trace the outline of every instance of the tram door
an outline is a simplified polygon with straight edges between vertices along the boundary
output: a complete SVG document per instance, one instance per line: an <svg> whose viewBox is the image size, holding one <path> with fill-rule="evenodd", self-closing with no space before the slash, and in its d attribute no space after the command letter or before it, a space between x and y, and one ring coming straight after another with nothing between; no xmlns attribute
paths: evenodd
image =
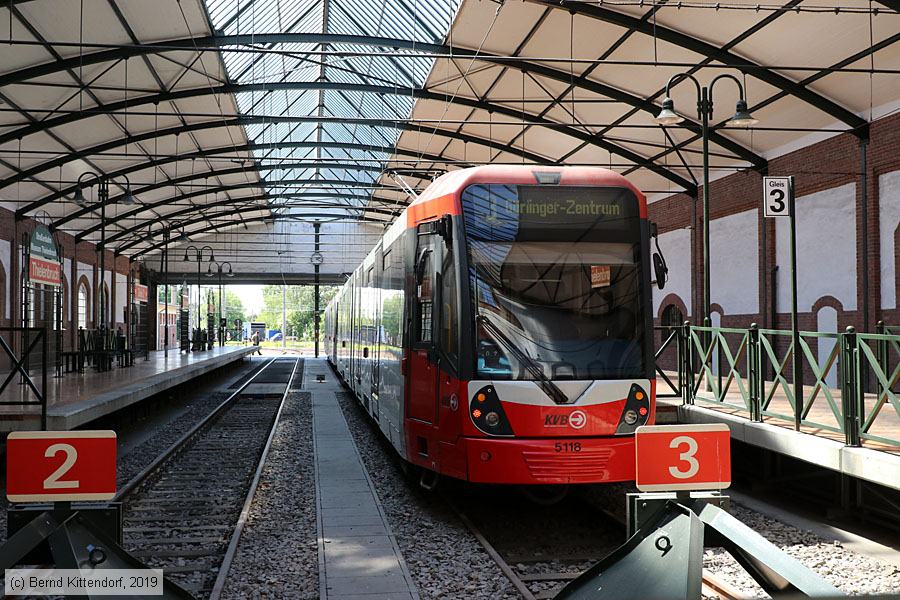
<svg viewBox="0 0 900 600"><path fill-rule="evenodd" d="M436 284L439 275L438 268L442 260L442 241L439 235L427 232L431 223L418 225L415 261L415 279L414 302L410 303L412 310L410 332L411 346L408 369L408 417L429 423L435 423L438 411L438 372L434 342L434 315Z"/></svg>

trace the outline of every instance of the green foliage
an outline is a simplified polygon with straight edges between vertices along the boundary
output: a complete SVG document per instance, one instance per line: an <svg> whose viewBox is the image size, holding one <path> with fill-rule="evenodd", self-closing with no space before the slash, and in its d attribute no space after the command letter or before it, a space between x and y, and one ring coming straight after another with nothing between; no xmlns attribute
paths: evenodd
<svg viewBox="0 0 900 600"><path fill-rule="evenodd" d="M227 320L227 326L230 328L234 326L235 319L240 319L243 323L248 321L245 309L239 296L233 291L226 288L224 291L225 302L224 303L224 315Z"/></svg>
<svg viewBox="0 0 900 600"><path fill-rule="evenodd" d="M314 339L314 286L287 286L286 299L287 335L307 340ZM254 317L254 321L265 322L267 327L273 329L280 329L282 324L282 285L268 285L263 288L263 307L258 316ZM325 307L338 290L337 286L324 286L320 287L320 311L324 312Z"/></svg>

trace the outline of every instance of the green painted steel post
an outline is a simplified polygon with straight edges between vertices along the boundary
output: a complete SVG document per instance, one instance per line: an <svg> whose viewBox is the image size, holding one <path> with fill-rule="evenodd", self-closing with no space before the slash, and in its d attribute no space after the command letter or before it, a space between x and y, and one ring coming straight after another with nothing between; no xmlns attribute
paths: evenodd
<svg viewBox="0 0 900 600"><path fill-rule="evenodd" d="M683 369L685 377L685 383L682 387L683 391L683 400L684 404L693 404L693 400L692 396L694 384L693 357L693 346L691 338L691 326L689 321L685 321L682 328L682 335L684 339L685 346L685 350L683 358Z"/></svg>
<svg viewBox="0 0 900 600"><path fill-rule="evenodd" d="M841 337L842 402L844 415L845 444L852 446L860 446L860 415L865 413L860 410L864 394L860 388L858 342L854 326L848 326L845 332Z"/></svg>
<svg viewBox="0 0 900 600"><path fill-rule="evenodd" d="M888 341L880 339L876 343L876 352L877 362L882 372L886 375L888 374ZM884 335L887 333L885 324L883 320L879 320L876 324L876 335Z"/></svg>
<svg viewBox="0 0 900 600"><path fill-rule="evenodd" d="M751 323L748 334L748 371L750 402L750 417L752 421L761 421L760 393L761 383L759 329L757 323Z"/></svg>
<svg viewBox="0 0 900 600"><path fill-rule="evenodd" d="M796 224L796 216L794 192L793 177L790 177L790 192L788 196L789 223L790 235L790 267L791 289L791 323L793 352L792 353L794 388L795 430L799 430L802 422L804 400L803 395L803 367L799 333L798 312L797 267Z"/></svg>
<svg viewBox="0 0 900 600"><path fill-rule="evenodd" d="M678 388L678 393L684 400L684 352L685 346L683 338L683 326L674 326L673 328L676 338L676 358L677 366Z"/></svg>

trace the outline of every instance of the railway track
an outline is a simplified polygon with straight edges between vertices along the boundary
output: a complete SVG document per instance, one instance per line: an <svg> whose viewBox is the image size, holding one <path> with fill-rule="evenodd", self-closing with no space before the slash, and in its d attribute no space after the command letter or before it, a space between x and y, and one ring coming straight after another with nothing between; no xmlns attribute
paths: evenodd
<svg viewBox="0 0 900 600"><path fill-rule="evenodd" d="M124 486L117 497L124 505L124 538L126 549L152 567L163 569L168 577L199 598L217 598L221 593L285 399L293 381L302 371L302 361L295 358L275 358L268 362L246 380L208 416L196 425Z"/></svg>
<svg viewBox="0 0 900 600"><path fill-rule="evenodd" d="M448 503L460 519L467 527L525 600L549 600L555 597L563 587L605 556L611 548L603 549L599 547L596 553L580 552L569 554L562 552L552 552L552 560L542 556L516 555L499 551L473 519L460 510L454 502L448 499ZM704 569L702 583L702 593L704 598L718 598L722 600L748 600L750 597L720 579L710 572ZM604 512L607 517L623 525L614 515ZM576 546L583 547L584 543L575 543Z"/></svg>

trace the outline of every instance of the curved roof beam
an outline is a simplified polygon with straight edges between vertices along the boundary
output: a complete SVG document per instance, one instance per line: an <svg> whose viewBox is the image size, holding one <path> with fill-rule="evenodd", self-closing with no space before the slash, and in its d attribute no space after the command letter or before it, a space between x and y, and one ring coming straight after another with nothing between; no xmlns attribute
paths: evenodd
<svg viewBox="0 0 900 600"><path fill-rule="evenodd" d="M141 188L131 187L132 193L137 195L172 186L176 186L194 180L250 172L275 170L280 169L337 169L382 172L381 166L369 165L349 166L338 163L283 163L267 165L259 165L252 161L246 161L251 164L225 169L190 173L180 177L151 184ZM95 211L94 206L87 206L53 222L52 227L58 228L73 220ZM161 205L159 202L141 205L117 216L117 220L126 219ZM116 204L125 194L110 197L107 204ZM84 231L83 234L87 234L99 228L99 224ZM78 235L75 239L82 239L84 235Z"/></svg>
<svg viewBox="0 0 900 600"><path fill-rule="evenodd" d="M5 187L63 165L125 145L165 136L224 127L238 127L256 123L291 122L302 117L240 117L235 119L209 121L174 127L163 130L152 131L108 141L34 166L4 180L3 187ZM509 147L501 142L480 138L440 128L428 127L396 122L388 122L378 125L405 131L413 131L441 136L483 146L517 155L533 163L548 164L552 159L514 147ZM45 200L38 200L16 211L17 217L22 218L30 211L46 204ZM267 182L261 181L258 186L265 186ZM678 176L671 173L669 178ZM312 143L316 146L321 144ZM278 147L278 143L273 144Z"/></svg>
<svg viewBox="0 0 900 600"><path fill-rule="evenodd" d="M184 200L209 195L244 189L251 189L265 187L255 182L240 182L240 183L221 185L214 187L204 188L166 198L157 202L139 207L127 214L122 214L114 219L108 217L106 221L107 225L118 222L142 212L151 211L161 207L170 205L175 201ZM395 191L403 191L395 188L351 180L293 179L283 179L270 181L272 186L303 185L308 185L315 189L348 188L364 188L377 187L381 190ZM252 198L273 200L282 195L274 192L245 197L236 197L228 199L234 204L239 204ZM100 229L99 223L74 236L78 242L88 235ZM107 243L121 238L120 233L107 235ZM277 209L278 205L264 205L257 206L257 210ZM193 211L201 212L206 205L199 205L189 208ZM302 195L302 189L286 195L296 196ZM151 219L161 218L166 219L168 215L157 216L153 215ZM357 207L347 206L348 209L360 209Z"/></svg>
<svg viewBox="0 0 900 600"><path fill-rule="evenodd" d="M787 93L828 114L853 128L856 136L864 137L867 121L841 105L782 75L747 58L743 57L682 32L666 27L655 22L646 20L597 5L579 1L563 0L525 0L532 3L551 8L560 9L615 25L654 37L737 69Z"/></svg>
<svg viewBox="0 0 900 600"><path fill-rule="evenodd" d="M264 33L260 34L202 37L111 49L86 54L61 61L28 67L0 77L0 87L28 79L45 75L63 69L123 59L133 56L170 51L175 49L196 51L196 48L238 45L294 43L329 44L348 44L440 53L463 59L472 59L501 65L506 68L534 74L591 91L616 100L656 116L659 109L653 102L606 84L586 78L578 77L573 79L572 74L544 65L522 61L509 61L491 54L464 48L401 39L361 35L348 35L328 33ZM710 131L710 139L758 168L766 168L766 160L738 143L714 131ZM700 125L687 118L680 126L699 132Z"/></svg>
<svg viewBox="0 0 900 600"><path fill-rule="evenodd" d="M419 157L434 162L445 162L447 158L429 153L423 153L387 146L380 146L347 142L337 142L325 141L321 142L305 141L299 142L291 141L282 143L254 142L237 146L228 146L201 150L185 154L164 156L153 160L134 164L119 170L107 173L108 178L116 178L136 172L174 162L237 152L293 148L314 148L318 147L332 149L354 150ZM17 218L23 218L25 213L33 209L29 208L36 203L38 207L73 194L79 186L74 184L66 188L62 189L25 206L17 211ZM75 211L70 217L77 218L96 210L92 207ZM255 159L251 157L244 158L234 157L235 162L255 163ZM216 171L202 172L200 175L214 176ZM142 211L138 209L123 216L130 216Z"/></svg>
<svg viewBox="0 0 900 600"><path fill-rule="evenodd" d="M302 209L334 209L358 211L362 213L370 213L394 217L399 211L385 208L369 207L356 207L335 203L318 202L294 206L284 206L285 210L297 208ZM234 207L234 200L227 199L205 205L204 208L216 208L230 205L231 209L227 214L233 214L263 210L267 208L258 206ZM107 243L139 233L146 228L147 222L124 230L109 239ZM119 254L143 241L148 240L147 236L139 239L131 239L115 250ZM166 215L162 218L167 220L177 215L190 213L192 209L183 209ZM269 196L262 195L241 199L248 200L267 199ZM343 195L332 195L337 198ZM207 215L206 219L213 218ZM182 223L178 223L179 228ZM162 227L161 231L166 230Z"/></svg>
<svg viewBox="0 0 900 600"><path fill-rule="evenodd" d="M272 222L280 220L303 220L307 218L324 220L322 222L344 220L327 213L322 214L296 215L289 218L274 216L267 216L255 217L234 221L214 223L208 226L187 232L188 236L201 234L223 228L243 225L256 222ZM131 256L132 260L162 247L163 242L159 242L137 252ZM354 222L359 221L381 225L388 225L389 221L364 217L353 217ZM212 215L207 218L212 219L233 214L238 211L225 211ZM196 219L185 223L185 225L195 224L207 219Z"/></svg>
<svg viewBox="0 0 900 600"><path fill-rule="evenodd" d="M477 100L428 91L423 89L390 86L317 81L313 82L278 82L254 84L232 84L215 88L203 88L174 92L143 98L149 102L153 102L207 95L213 93L234 93L254 91L305 90L333 90L411 96L421 99L457 104L500 114L538 126L549 126L571 137L605 149L627 160L650 170L680 186L689 192L696 187L694 183L637 153L581 129L566 126L555 121L503 106ZM119 139L122 144L175 134L182 131L193 131L192 127L207 126L245 125L254 123L334 121L331 117L312 116L296 117L257 117L247 116L229 121L219 120L200 123L160 131L155 135L150 132ZM4 187L65 163L58 159L37 165L5 180ZM428 133L434 129L440 136L440 129L388 121L381 123L363 118L364 124L407 130L414 130ZM109 149L108 143L69 155L68 160L73 160ZM477 143L486 145L485 140L448 130L447 137L464 136ZM36 201L17 211L20 216L41 206L43 201ZM505 146L501 149L522 155L528 151ZM146 103L141 100L131 101L130 106ZM543 162L551 159L542 157L532 162ZM340 119L350 123L353 119ZM49 119L43 123L48 123L54 119Z"/></svg>

